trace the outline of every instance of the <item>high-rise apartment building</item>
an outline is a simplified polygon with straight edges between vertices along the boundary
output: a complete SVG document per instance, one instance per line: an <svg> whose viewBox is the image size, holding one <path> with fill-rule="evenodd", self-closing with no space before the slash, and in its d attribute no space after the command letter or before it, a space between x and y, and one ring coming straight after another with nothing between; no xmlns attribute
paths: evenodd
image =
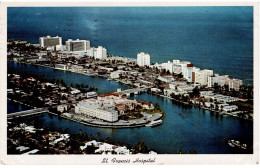
<svg viewBox="0 0 260 168"><path fill-rule="evenodd" d="M147 53L141 52L137 54L137 64L140 66L150 66L150 55Z"/></svg>
<svg viewBox="0 0 260 168"><path fill-rule="evenodd" d="M107 58L107 49L101 46L98 46L98 48L94 48L94 58L97 59L103 59Z"/></svg>

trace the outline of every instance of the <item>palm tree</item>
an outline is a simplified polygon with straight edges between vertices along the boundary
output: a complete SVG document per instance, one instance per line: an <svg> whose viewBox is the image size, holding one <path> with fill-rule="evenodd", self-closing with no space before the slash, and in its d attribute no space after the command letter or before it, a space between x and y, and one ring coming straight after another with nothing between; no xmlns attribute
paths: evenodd
<svg viewBox="0 0 260 168"><path fill-rule="evenodd" d="M90 134L90 135L89 139L92 140L95 138L93 134Z"/></svg>
<svg viewBox="0 0 260 168"><path fill-rule="evenodd" d="M98 131L96 136L98 141L99 141L100 135L101 137L101 133L99 132Z"/></svg>
<svg viewBox="0 0 260 168"><path fill-rule="evenodd" d="M105 142L110 143L111 142L111 138L109 137L108 136L105 140Z"/></svg>

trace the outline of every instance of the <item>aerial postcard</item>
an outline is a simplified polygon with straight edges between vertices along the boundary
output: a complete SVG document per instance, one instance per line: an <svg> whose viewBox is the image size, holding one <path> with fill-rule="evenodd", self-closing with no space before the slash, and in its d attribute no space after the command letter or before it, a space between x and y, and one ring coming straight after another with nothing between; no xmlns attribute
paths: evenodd
<svg viewBox="0 0 260 168"><path fill-rule="evenodd" d="M155 5L133 3L107 6L101 3L79 5L75 4L65 5L34 4L30 6L23 4L1 4L1 51L2 77L1 86L5 89L1 96L1 141L1 164L47 164L51 163L60 164L78 163L83 164L162 164L189 163L189 157L195 163L201 163L208 158L212 159L209 163L241 163L258 164L258 116L256 109L255 84L257 79L255 75L254 63L258 49L256 45L257 39L255 35L258 31L255 27L258 10L254 4L242 5L209 5L197 6L160 4ZM212 156L219 158L214 160Z"/></svg>

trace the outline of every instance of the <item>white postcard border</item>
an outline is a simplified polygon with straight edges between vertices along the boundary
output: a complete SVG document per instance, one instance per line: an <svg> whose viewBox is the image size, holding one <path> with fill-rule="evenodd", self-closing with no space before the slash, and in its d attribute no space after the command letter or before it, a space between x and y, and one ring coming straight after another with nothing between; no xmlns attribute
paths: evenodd
<svg viewBox="0 0 260 168"><path fill-rule="evenodd" d="M147 159L155 159L155 163L149 163L159 165L172 164L248 164L259 164L259 86L259 13L259 4L255 2L234 2L226 3L208 2L199 3L193 2L189 3L173 2L157 2L153 1L151 2L63 2L65 3L57 2L53 3L49 2L40 2L36 3L30 2L27 3L23 2L1 2L0 5L0 32L1 36L0 43L0 48L1 78L2 76L0 95L1 100L0 113L0 164L29 164L27 165L36 164L40 164L44 165L49 164L76 165L89 164L91 165L96 164L109 165L118 164L110 161L115 158L118 160L125 160L130 159L130 163L125 164L134 164L133 162L136 158ZM7 118L7 104L6 100L7 94L6 90L7 86L6 76L7 72L7 60L6 56L7 50L6 48L7 44L7 7L41 7L39 6L50 7L60 7L71 6L75 7L80 6L91 6L95 7L102 6L254 6L254 154L234 154L236 155L226 154L222 155L218 154L213 154L205 155L207 154L189 155L166 154L150 155L130 155L126 156L116 155L31 155L27 156L21 155L7 155ZM103 159L108 157L108 163L102 163Z"/></svg>

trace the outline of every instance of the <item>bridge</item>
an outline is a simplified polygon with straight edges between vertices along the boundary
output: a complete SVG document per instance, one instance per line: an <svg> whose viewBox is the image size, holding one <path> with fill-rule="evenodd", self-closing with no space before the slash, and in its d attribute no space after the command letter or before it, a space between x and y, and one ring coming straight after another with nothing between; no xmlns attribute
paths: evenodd
<svg viewBox="0 0 260 168"><path fill-rule="evenodd" d="M36 108L38 109L34 109L22 111L13 113L7 114L7 119L12 119L18 117L28 116L38 114L49 112L47 109L41 108Z"/></svg>
<svg viewBox="0 0 260 168"><path fill-rule="evenodd" d="M148 87L138 88L134 88L121 91L114 92L120 95L123 95L130 96L130 94L134 94L132 93L137 94L138 94L142 92L146 92L148 89L153 87L154 86L150 86Z"/></svg>

